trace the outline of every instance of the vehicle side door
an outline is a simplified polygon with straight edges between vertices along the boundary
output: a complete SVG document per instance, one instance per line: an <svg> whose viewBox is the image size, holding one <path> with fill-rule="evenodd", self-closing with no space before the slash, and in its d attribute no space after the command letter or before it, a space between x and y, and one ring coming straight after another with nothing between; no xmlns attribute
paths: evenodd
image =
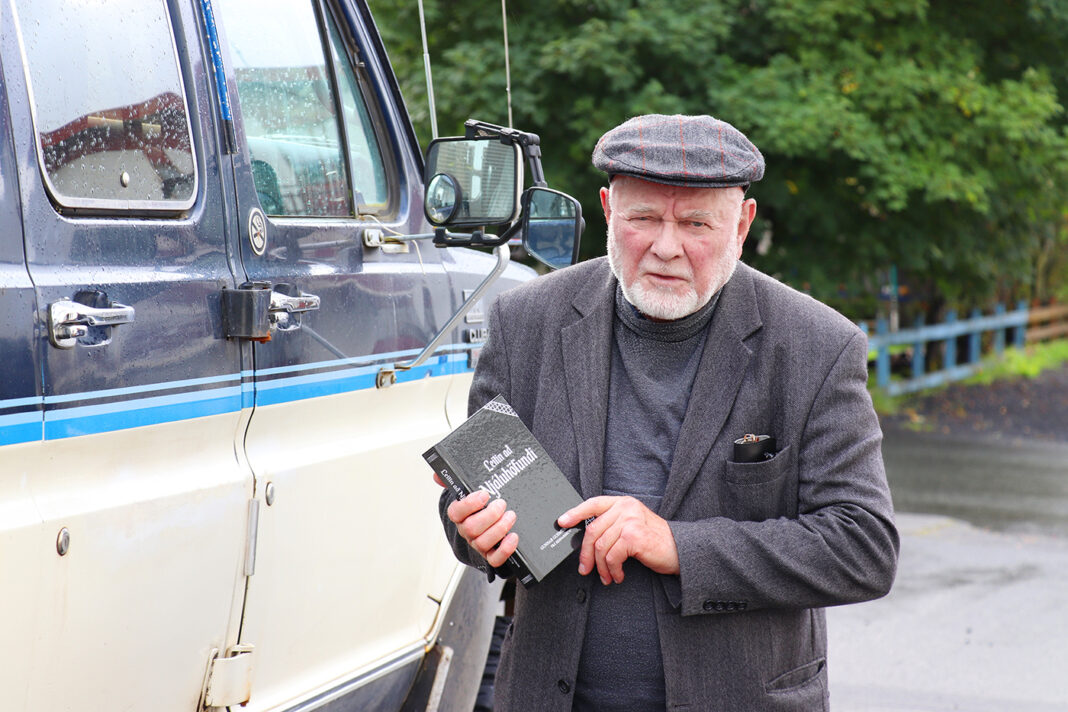
<svg viewBox="0 0 1068 712"><path fill-rule="evenodd" d="M315 1L218 0L214 3L235 126L236 150L232 157L242 260L248 289L270 289L273 303L269 339L255 342L255 407L244 445L256 476L260 507L255 575L250 578L241 641L257 647L250 711L292 704L330 686L381 710L411 681L457 565L443 539L435 507L439 492L419 454L449 431L445 399L455 375L468 369L466 348L444 351L385 390L375 387L379 370L420 351L458 303L438 251L428 244L382 244L392 235L422 232L420 159L404 127L407 120L386 85L387 61L375 51L361 8Z"/></svg>

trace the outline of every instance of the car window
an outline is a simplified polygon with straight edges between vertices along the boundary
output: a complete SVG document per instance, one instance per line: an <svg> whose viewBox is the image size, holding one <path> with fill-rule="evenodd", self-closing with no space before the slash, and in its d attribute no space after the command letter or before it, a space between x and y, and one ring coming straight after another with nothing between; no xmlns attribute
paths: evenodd
<svg viewBox="0 0 1068 712"><path fill-rule="evenodd" d="M178 210L192 205L196 191L196 170L186 98L165 0L111 0L104 2L70 2L66 0L15 0L14 4L31 97L39 158L51 197L61 206L99 209Z"/></svg>
<svg viewBox="0 0 1068 712"><path fill-rule="evenodd" d="M374 128L368 108L360 91L359 84L352 65L349 61L338 28L331 19L329 23L332 55L341 99L354 189L359 192L361 199L361 213L369 209L383 209L389 201L387 177L384 164L375 136Z"/></svg>
<svg viewBox="0 0 1068 712"><path fill-rule="evenodd" d="M214 5L224 26L234 68L254 180L261 205L270 216L353 217L357 208L381 206L388 202L388 183L370 118L336 28L331 21L327 33L321 33L314 3L289 0L223 0ZM360 206L354 205L352 189L359 192ZM343 126L338 117L339 109L346 118Z"/></svg>

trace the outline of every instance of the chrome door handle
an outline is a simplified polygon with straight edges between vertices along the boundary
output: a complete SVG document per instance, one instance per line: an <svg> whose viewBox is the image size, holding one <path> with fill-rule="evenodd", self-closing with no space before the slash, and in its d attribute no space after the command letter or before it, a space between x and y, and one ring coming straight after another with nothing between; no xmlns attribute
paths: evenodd
<svg viewBox="0 0 1068 712"><path fill-rule="evenodd" d="M309 294L302 294L295 296L288 295L275 291L271 291L270 306L269 312L274 313L284 312L291 313L299 313L316 310L320 309L320 297Z"/></svg>
<svg viewBox="0 0 1068 712"><path fill-rule="evenodd" d="M271 291L269 312L268 314L271 327L282 332L293 331L301 328L300 314L320 309L320 297L310 294L303 293L288 284L279 284ZM286 292L297 292L292 294Z"/></svg>
<svg viewBox="0 0 1068 712"><path fill-rule="evenodd" d="M78 338L86 336L90 326L112 326L134 322L135 311L133 307L120 304L112 304L108 307L100 308L92 307L69 300L62 300L49 305L49 334L51 343L57 347L66 349L73 348Z"/></svg>

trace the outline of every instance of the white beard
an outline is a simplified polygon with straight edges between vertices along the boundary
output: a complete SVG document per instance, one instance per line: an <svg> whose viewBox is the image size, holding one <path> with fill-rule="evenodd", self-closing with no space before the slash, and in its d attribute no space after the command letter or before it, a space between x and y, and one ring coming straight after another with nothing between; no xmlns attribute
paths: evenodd
<svg viewBox="0 0 1068 712"><path fill-rule="evenodd" d="M647 288L639 280L629 283L625 280L622 270L622 261L618 242L614 237L612 226L609 224L607 242L609 265L620 284L625 298L645 316L661 320L676 320L697 312L709 302L714 294L732 277L737 265L737 259L726 253L716 262L708 289L699 293L694 286L688 284L683 292L670 289Z"/></svg>

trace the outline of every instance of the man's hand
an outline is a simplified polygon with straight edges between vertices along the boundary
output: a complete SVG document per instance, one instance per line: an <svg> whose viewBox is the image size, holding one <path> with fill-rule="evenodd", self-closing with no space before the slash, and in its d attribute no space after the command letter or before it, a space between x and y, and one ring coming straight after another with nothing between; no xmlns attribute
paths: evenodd
<svg viewBox="0 0 1068 712"><path fill-rule="evenodd" d="M510 530L516 519L515 512L506 509L506 502L502 499L497 499L487 506L490 498L489 493L480 490L450 504L447 510L447 515L452 522L456 524L459 534L494 568L502 566L515 551L518 543L518 536Z"/></svg>
<svg viewBox="0 0 1068 712"><path fill-rule="evenodd" d="M597 517L586 528L579 559L579 573L584 576L596 568L602 582L606 585L611 582L621 583L623 579L623 563L632 556L655 572L663 574L679 574L678 553L673 535L666 521L657 515L635 498L624 496L601 496L589 499L559 517L558 522L561 527L572 527L591 517Z"/></svg>

